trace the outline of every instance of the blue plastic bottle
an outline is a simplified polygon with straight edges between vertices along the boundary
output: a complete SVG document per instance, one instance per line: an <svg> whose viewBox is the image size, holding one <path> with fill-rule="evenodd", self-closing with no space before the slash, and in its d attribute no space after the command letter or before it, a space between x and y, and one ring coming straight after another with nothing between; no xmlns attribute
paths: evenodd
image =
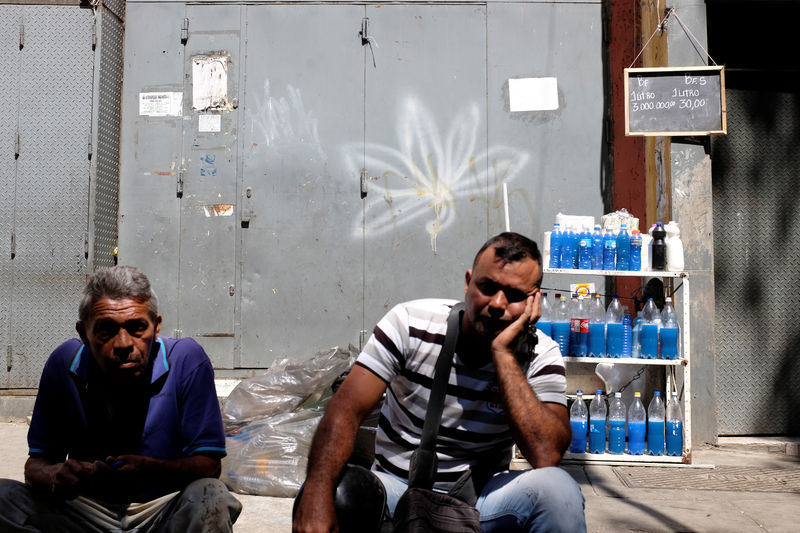
<svg viewBox="0 0 800 533"><path fill-rule="evenodd" d="M623 356L623 334L624 329L623 322L623 309L617 295L615 295L606 312L606 357L619 358Z"/></svg>
<svg viewBox="0 0 800 533"><path fill-rule="evenodd" d="M627 224L622 223L619 234L617 236L616 241L617 245L616 250L617 259L616 264L616 269L622 271L630 270L630 237L627 230Z"/></svg>
<svg viewBox="0 0 800 533"><path fill-rule="evenodd" d="M585 227L584 230L580 235L579 244L579 269L592 269L592 248L593 244L592 239L592 235Z"/></svg>
<svg viewBox="0 0 800 533"><path fill-rule="evenodd" d="M543 292L541 299L541 315L536 324L537 329L548 336L552 338L552 317L553 309L547 297L547 293Z"/></svg>
<svg viewBox="0 0 800 533"><path fill-rule="evenodd" d="M630 250L630 271L642 271L642 251L643 241L641 234L638 230L634 230L631 235Z"/></svg>
<svg viewBox="0 0 800 533"><path fill-rule="evenodd" d="M600 225L595 225L592 235L592 269L599 270L603 269L603 235L601 231Z"/></svg>
<svg viewBox="0 0 800 533"><path fill-rule="evenodd" d="M627 307L624 307L625 313L623 317L622 344L622 357L628 358L632 357L632 316L627 313Z"/></svg>
<svg viewBox="0 0 800 533"><path fill-rule="evenodd" d="M610 229L607 229L604 238L603 250L604 248L603 261L603 270L615 270L616 260L616 238Z"/></svg>
<svg viewBox="0 0 800 533"><path fill-rule="evenodd" d="M566 297L562 295L555 309L552 324L552 332L553 334L551 338L558 343L562 356L569 356L569 350L570 320L569 310Z"/></svg>
<svg viewBox="0 0 800 533"><path fill-rule="evenodd" d="M608 449L609 453L614 454L622 454L625 452L626 432L626 408L622 400L620 392L616 392L613 399L609 403L609 412L608 416L609 424Z"/></svg>
<svg viewBox="0 0 800 533"><path fill-rule="evenodd" d="M641 348L641 358L654 359L658 357L658 324L660 315L652 297L648 299L642 312L643 319L639 336L639 340Z"/></svg>
<svg viewBox="0 0 800 533"><path fill-rule="evenodd" d="M596 394L590 404L589 413L589 453L605 453L606 443L606 415L607 413L605 401L602 394L602 390L596 390Z"/></svg>
<svg viewBox="0 0 800 533"><path fill-rule="evenodd" d="M676 314L671 301L671 297L665 298L665 304L661 314L661 327L659 331L661 358L676 360L679 356L679 327Z"/></svg>
<svg viewBox="0 0 800 533"><path fill-rule="evenodd" d="M641 392L635 392L633 401L628 410L627 424L628 432L628 453L632 455L642 455L645 450L646 418L646 412L641 400Z"/></svg>
<svg viewBox="0 0 800 533"><path fill-rule="evenodd" d="M583 397L582 390L577 390L577 398L573 403L570 410L570 424L572 432L572 438L569 451L573 453L585 453L587 445L588 412Z"/></svg>
<svg viewBox="0 0 800 533"><path fill-rule="evenodd" d="M682 456L683 452L683 425L681 409L677 396L677 392L672 392L671 398L667 406L666 413L666 453L670 456Z"/></svg>
<svg viewBox="0 0 800 533"><path fill-rule="evenodd" d="M549 268L561 268L561 257L562 233L560 229L560 224L556 222L553 227L550 238L550 253Z"/></svg>
<svg viewBox="0 0 800 533"><path fill-rule="evenodd" d="M647 435L647 444L648 454L658 456L664 455L665 451L665 407L660 395L660 391L655 391L652 399L648 408Z"/></svg>
<svg viewBox="0 0 800 533"><path fill-rule="evenodd" d="M561 245L561 268L568 269L572 269L574 262L574 233L571 227L567 227L562 236Z"/></svg>
<svg viewBox="0 0 800 533"><path fill-rule="evenodd" d="M577 269L579 268L579 244L581 233L577 228L573 228L572 239L573 264L572 268Z"/></svg>
<svg viewBox="0 0 800 533"><path fill-rule="evenodd" d="M600 294L597 293L590 304L589 317L588 348L588 357L605 357L605 330L606 326L605 315L606 314Z"/></svg>

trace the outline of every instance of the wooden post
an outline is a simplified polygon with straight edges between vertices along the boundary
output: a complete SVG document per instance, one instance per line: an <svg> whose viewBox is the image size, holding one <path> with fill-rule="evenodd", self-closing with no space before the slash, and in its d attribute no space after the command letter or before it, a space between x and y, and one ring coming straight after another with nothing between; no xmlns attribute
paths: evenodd
<svg viewBox="0 0 800 533"><path fill-rule="evenodd" d="M671 198L670 141L669 137L647 137L645 141L646 211L645 223L640 225L641 231L647 231L652 224L660 220L665 223L672 219ZM665 15L666 0L641 0L641 46L645 45L652 34L652 38L642 54L642 67L668 67L668 48L666 28L659 28L659 24Z"/></svg>

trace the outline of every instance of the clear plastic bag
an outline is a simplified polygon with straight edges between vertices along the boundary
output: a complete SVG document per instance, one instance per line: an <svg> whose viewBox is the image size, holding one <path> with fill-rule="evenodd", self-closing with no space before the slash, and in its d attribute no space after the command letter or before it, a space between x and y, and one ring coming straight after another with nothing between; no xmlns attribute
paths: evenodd
<svg viewBox="0 0 800 533"><path fill-rule="evenodd" d="M226 431L227 456L223 459L221 479L235 492L278 497L294 497L304 480L310 443L332 393L331 388L335 381L352 367L358 350L351 346L346 350L333 348L301 361L282 360L275 364L263 375L243 380L230 394L223 406L223 419Z"/></svg>

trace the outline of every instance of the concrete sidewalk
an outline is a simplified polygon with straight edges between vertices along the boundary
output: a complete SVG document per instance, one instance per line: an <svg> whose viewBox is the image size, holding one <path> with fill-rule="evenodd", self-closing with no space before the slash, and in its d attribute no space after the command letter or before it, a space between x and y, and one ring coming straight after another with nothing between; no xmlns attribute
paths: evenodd
<svg viewBox="0 0 800 533"><path fill-rule="evenodd" d="M800 461L797 455L798 441L783 439L721 439L721 446L693 451L695 467L679 467L566 465L565 469L579 482L586 500L586 514L589 533L626 532L797 532L800 528ZM235 527L238 533L289 533L292 499L237 495L245 507ZM23 423L0 423L0 477L21 480L27 453L26 437L27 425Z"/></svg>

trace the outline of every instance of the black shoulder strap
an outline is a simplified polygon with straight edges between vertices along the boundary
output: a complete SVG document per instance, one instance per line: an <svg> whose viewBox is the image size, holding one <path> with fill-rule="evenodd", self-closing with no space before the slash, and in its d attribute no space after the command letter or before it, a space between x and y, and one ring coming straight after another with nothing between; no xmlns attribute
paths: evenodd
<svg viewBox="0 0 800 533"><path fill-rule="evenodd" d="M436 363L429 401L421 439L419 447L412 456L409 475L409 487L432 488L437 465L435 446L435 442L443 411L445 396L456 343L459 333L461 312L464 308L464 303L460 302L453 306L448 317L445 339Z"/></svg>

